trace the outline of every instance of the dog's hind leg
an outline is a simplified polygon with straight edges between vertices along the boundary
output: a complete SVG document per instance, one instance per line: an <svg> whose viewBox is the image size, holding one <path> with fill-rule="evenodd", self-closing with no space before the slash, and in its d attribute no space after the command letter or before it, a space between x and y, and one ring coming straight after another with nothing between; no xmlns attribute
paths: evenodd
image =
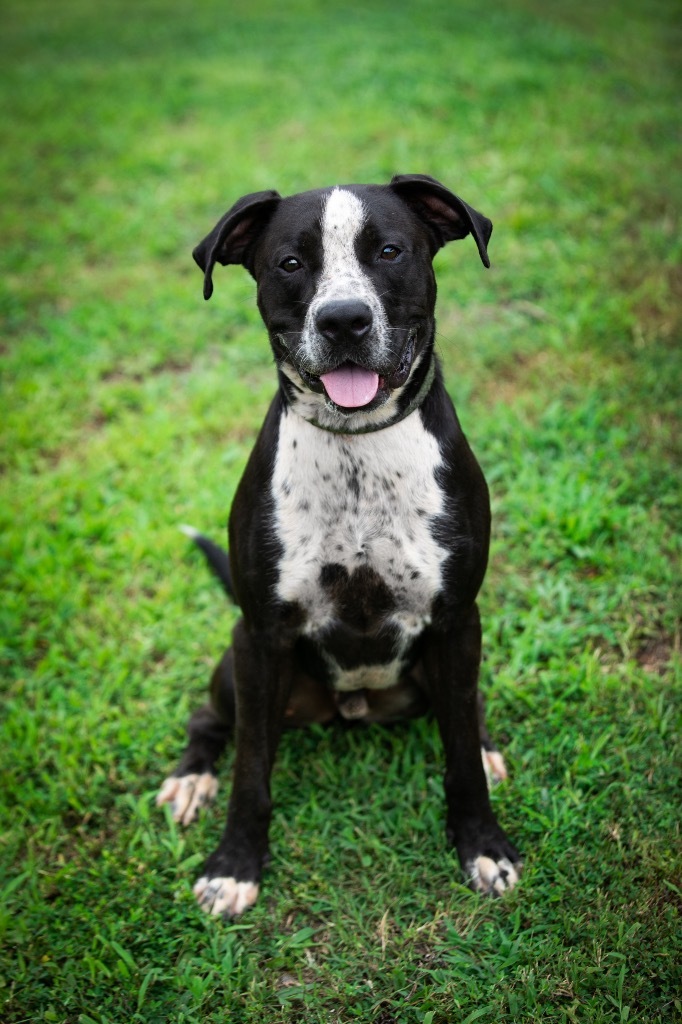
<svg viewBox="0 0 682 1024"><path fill-rule="evenodd" d="M174 819L184 825L190 824L203 806L214 799L217 793L216 764L234 730L235 706L232 666L232 650L228 649L214 671L211 682L211 702L195 712L190 719L187 729L189 740L175 772L164 781L156 799L157 805L170 802Z"/></svg>

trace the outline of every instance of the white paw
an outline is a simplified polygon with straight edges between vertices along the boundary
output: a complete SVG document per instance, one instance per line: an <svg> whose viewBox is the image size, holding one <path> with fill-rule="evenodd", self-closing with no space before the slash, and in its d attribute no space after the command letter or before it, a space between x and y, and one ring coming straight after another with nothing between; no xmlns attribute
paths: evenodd
<svg viewBox="0 0 682 1024"><path fill-rule="evenodd" d="M174 820L188 826L196 817L200 808L215 798L218 788L217 778L210 772L200 774L195 773L180 777L171 776L165 780L156 798L157 806L167 802L171 804Z"/></svg>
<svg viewBox="0 0 682 1024"><path fill-rule="evenodd" d="M502 858L498 861L484 855L480 855L467 863L466 870L470 878L474 890L482 893L501 894L513 888L519 880L521 865L514 865L506 858Z"/></svg>
<svg viewBox="0 0 682 1024"><path fill-rule="evenodd" d="M203 877L196 882L193 890L203 910L215 916L225 915L232 916L240 914L254 904L257 898L259 890L259 885L253 882L238 882L233 877L217 878L210 879Z"/></svg>
<svg viewBox="0 0 682 1024"><path fill-rule="evenodd" d="M496 750L487 750L481 746L481 752L484 769L489 791L493 785L506 779L508 775L505 763L502 754Z"/></svg>

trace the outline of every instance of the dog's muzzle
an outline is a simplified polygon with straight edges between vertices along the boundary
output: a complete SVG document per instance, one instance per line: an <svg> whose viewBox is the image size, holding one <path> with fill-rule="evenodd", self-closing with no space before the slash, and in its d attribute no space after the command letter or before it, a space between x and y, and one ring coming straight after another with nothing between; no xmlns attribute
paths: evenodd
<svg viewBox="0 0 682 1024"><path fill-rule="evenodd" d="M354 361L352 357L371 333L374 319L371 308L361 300L345 299L327 302L316 312L315 325L318 334L334 346L335 351L348 353L351 357L330 370L320 374L319 378L329 399L340 408L353 409L365 407L376 398L380 385L380 376L377 372Z"/></svg>
<svg viewBox="0 0 682 1024"><path fill-rule="evenodd" d="M375 362L374 322L370 308L361 302L349 301L335 301L322 307L315 319L316 330L326 352L312 365L287 345L283 335L277 335L276 339L304 384L312 392L325 395L330 404L342 411L371 410L382 406L394 391L405 384L410 375L415 355L418 327L414 326L407 331L404 343L397 356L383 358L380 363Z"/></svg>

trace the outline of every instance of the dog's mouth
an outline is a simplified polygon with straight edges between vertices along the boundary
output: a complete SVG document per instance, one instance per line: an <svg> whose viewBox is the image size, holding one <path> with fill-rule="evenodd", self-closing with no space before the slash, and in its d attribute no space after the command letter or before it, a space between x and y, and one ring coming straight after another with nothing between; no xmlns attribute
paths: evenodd
<svg viewBox="0 0 682 1024"><path fill-rule="evenodd" d="M398 365L395 369L383 374L375 370L351 361L346 361L335 367L316 376L305 371L298 371L305 383L315 392L323 392L329 401L340 410L348 413L361 409L367 410L377 408L388 400L392 391L401 386L407 381L412 367L417 331L412 329L409 334Z"/></svg>
<svg viewBox="0 0 682 1024"><path fill-rule="evenodd" d="M356 409L364 407L373 401L377 395L384 380L378 373L351 362L345 362L336 368L319 376L327 396L335 405L345 409Z"/></svg>

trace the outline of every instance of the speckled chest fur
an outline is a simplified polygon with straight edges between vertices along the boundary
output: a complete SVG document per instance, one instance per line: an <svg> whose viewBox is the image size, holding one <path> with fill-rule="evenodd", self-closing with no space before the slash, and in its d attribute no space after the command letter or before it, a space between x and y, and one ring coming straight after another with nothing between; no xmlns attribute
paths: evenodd
<svg viewBox="0 0 682 1024"><path fill-rule="evenodd" d="M429 622L431 605L441 586L441 567L447 553L433 536L434 521L445 512L445 496L437 482L436 472L442 461L437 441L424 427L418 413L376 434L339 435L317 428L292 412L282 418L272 484L276 532L282 547L277 591L280 600L296 603L303 611L302 633L316 641L332 673L335 689L383 688L396 682L409 644ZM340 656L335 650L345 635L368 633L386 638L379 654L365 643L361 660L348 658L348 643Z"/></svg>

